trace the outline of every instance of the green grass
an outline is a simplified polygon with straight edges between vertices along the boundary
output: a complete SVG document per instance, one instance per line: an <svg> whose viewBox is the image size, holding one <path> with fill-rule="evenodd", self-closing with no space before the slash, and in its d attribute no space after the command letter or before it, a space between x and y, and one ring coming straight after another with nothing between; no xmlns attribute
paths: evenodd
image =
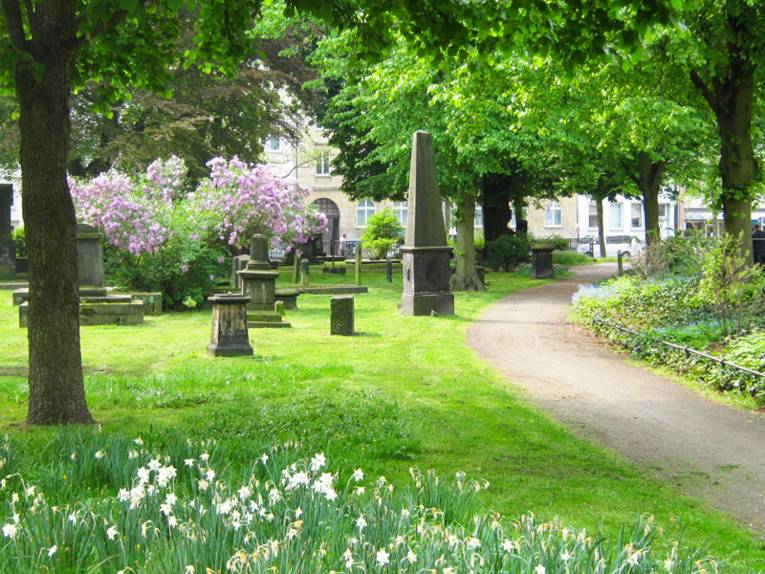
<svg viewBox="0 0 765 574"><path fill-rule="evenodd" d="M370 475L383 474L394 480L403 480L412 464L450 475L459 470L492 483L479 499L482 506L513 516L532 510L544 520L557 516L576 527L602 527L613 533L642 513L654 514L659 524L676 535L682 529L687 543L707 546L710 552L736 566L753 568L765 562L765 545L729 518L679 494L604 449L581 440L530 405L520 393L480 361L465 344L464 331L480 310L506 293L542 283L517 274L489 274L489 292L456 294L457 317L403 317L395 310L400 294L400 272L392 286L385 284L384 271L364 269L370 293L356 296L357 337L329 337L329 297L302 295L299 300L300 310L287 313L293 329L253 330L250 334L256 357L213 360L204 354L209 337L209 311L170 313L135 327L88 327L81 330L89 403L104 432L151 437L159 441L176 433L195 439L216 438L230 465L246 467L264 443L296 438L309 450L323 449L336 468L364 468ZM51 458L63 456L53 430L15 426L25 415L26 382L18 375L26 364L26 331L17 327L17 308L11 306L9 291L0 291L0 375L0 422L18 444L19 466L28 477L43 476ZM318 283L351 282L352 276L323 275L314 267L311 281ZM281 276L288 278L291 270L284 268Z"/></svg>

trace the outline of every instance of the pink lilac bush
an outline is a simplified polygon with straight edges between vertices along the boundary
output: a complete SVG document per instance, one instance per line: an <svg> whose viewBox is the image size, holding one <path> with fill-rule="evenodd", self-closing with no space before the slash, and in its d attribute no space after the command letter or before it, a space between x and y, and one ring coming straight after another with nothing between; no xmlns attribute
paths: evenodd
<svg viewBox="0 0 765 574"><path fill-rule="evenodd" d="M214 231L220 239L232 246L244 247L253 233L259 233L270 237L274 246L283 243L305 243L309 235L321 232L326 228L327 220L325 215L305 206L309 190L275 175L268 166L248 164L235 157L228 161L219 157L208 162L211 173L209 178L201 183L194 195L193 201L198 207L197 211L209 222L205 227Z"/></svg>

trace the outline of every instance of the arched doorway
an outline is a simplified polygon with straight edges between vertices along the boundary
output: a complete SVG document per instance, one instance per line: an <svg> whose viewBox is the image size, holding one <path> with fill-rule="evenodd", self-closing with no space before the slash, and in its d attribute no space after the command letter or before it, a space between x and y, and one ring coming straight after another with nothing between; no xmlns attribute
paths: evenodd
<svg viewBox="0 0 765 574"><path fill-rule="evenodd" d="M328 223L327 228L322 235L323 244L323 248L326 254L334 256L338 249L340 225L340 212L338 207L332 200L325 198L319 198L311 203L320 211L324 213L327 217Z"/></svg>

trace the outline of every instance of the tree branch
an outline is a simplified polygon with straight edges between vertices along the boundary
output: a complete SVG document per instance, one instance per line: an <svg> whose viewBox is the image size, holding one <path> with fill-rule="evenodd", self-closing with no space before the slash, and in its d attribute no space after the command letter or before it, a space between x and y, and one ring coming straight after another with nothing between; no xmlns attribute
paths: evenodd
<svg viewBox="0 0 765 574"><path fill-rule="evenodd" d="M22 15L19 0L2 0L2 3L6 18L6 25L10 39L15 48L21 51L29 52L29 43L24 33Z"/></svg>
<svg viewBox="0 0 765 574"><path fill-rule="evenodd" d="M717 99L713 93L695 69L690 70L690 77L693 84L702 94L709 104L712 109L716 111L717 107Z"/></svg>

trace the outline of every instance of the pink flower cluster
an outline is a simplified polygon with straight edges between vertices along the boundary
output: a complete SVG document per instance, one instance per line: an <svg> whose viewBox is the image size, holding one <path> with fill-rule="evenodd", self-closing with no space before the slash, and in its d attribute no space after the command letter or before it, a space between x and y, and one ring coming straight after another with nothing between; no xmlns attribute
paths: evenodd
<svg viewBox="0 0 765 574"><path fill-rule="evenodd" d="M229 161L219 158L209 161L210 177L202 182L193 193L184 194L183 185L187 171L183 160L173 157L165 161L157 160L151 164L144 175L135 178L116 172L105 173L85 183L70 178L69 184L79 221L102 229L108 241L115 246L136 256L159 251L171 235L192 241L219 238L232 246L245 246L253 233L260 233L270 237L274 245L281 243L304 243L309 235L322 232L327 224L326 216L305 205L307 190L276 176L267 166L246 164L235 157Z"/></svg>
<svg viewBox="0 0 765 574"><path fill-rule="evenodd" d="M123 174L117 173L101 174L89 182L82 183L70 178L69 187L75 205L78 221L91 224L101 229L110 243L137 256L146 253L156 252L167 239L168 231L164 223L166 213L172 209L169 201L157 200L150 194L136 193L135 182Z"/></svg>
<svg viewBox="0 0 765 574"><path fill-rule="evenodd" d="M210 178L202 183L195 194L201 212L208 214L208 219L220 238L233 246L245 246L253 233L261 233L271 238L273 246L282 243L305 243L309 235L323 231L327 224L327 216L305 206L308 190L276 176L267 165L249 165L235 157L228 161L222 158L215 158L207 163L211 171Z"/></svg>

